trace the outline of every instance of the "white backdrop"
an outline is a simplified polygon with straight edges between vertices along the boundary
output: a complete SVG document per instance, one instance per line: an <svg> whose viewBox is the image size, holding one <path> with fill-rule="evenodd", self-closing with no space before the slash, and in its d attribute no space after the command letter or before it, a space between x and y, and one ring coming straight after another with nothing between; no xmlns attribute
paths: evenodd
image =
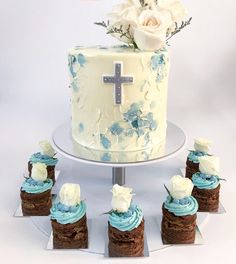
<svg viewBox="0 0 236 264"><path fill-rule="evenodd" d="M0 255L11 263L13 256L9 257L11 239L15 239L19 242L14 244L17 248L15 257L27 263L27 246L38 256L42 255L45 261L52 261L54 256L59 262L64 260L65 255L61 258L54 254L48 255L42 252L42 243L36 239L38 232L21 221L22 233L26 238L19 238L18 223L10 217L17 204L18 190L22 179L19 175L27 161L29 155L35 151L39 140L50 137L52 130L70 117L67 63L67 49L76 45L91 45L98 44L109 45L118 42L105 34L102 28L95 26L93 22L105 19L105 15L118 0L0 0L0 165L1 180L0 191L1 200L0 207L0 228L5 230L0 239ZM192 250L190 255L196 254L193 261L197 262L212 258L215 264L224 260L223 256L220 252L226 253L236 241L235 210L231 204L235 192L234 157L236 126L236 2L232 0L184 0L190 14L193 18L192 24L171 40L171 70L170 77L168 111L169 119L182 127L189 136L188 148L192 145L192 137L203 136L211 138L214 142L213 152L222 157L222 174L229 180L225 186L223 200L229 212L226 216L216 223L213 222L206 233L209 246L205 249ZM154 255L148 262L159 259L168 264L168 252ZM221 220L226 231L219 237L214 233L222 228ZM180 253L187 254L183 249L172 251L173 257ZM24 232L28 228L36 234L34 238ZM178 260L187 263L189 258ZM87 256L82 255L84 261L88 260ZM21 244L21 239L29 241ZM103 170L98 167L98 171L102 174ZM104 261L96 258L92 261ZM9 239L9 229L12 234ZM183 153L183 159L187 153ZM222 243L223 238L226 242Z"/></svg>

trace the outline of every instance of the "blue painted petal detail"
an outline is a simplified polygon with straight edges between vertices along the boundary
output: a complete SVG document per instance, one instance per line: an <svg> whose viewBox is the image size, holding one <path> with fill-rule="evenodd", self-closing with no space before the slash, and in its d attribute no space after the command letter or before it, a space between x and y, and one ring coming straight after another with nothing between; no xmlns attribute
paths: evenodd
<svg viewBox="0 0 236 264"><path fill-rule="evenodd" d="M84 55L80 53L81 54L78 54L77 58L78 62L82 68L85 64L86 62L85 56Z"/></svg>
<svg viewBox="0 0 236 264"><path fill-rule="evenodd" d="M71 86L74 92L78 92L79 88L77 84L73 81L72 83L71 81Z"/></svg>
<svg viewBox="0 0 236 264"><path fill-rule="evenodd" d="M156 130L158 126L156 121L153 121L150 126L150 128L152 131Z"/></svg>
<svg viewBox="0 0 236 264"><path fill-rule="evenodd" d="M69 68L70 72L73 78L77 77L76 76L76 72L74 70L74 66L76 62L76 57L73 55L69 55L68 59L69 61L68 60Z"/></svg>
<svg viewBox="0 0 236 264"><path fill-rule="evenodd" d="M81 123L79 125L79 133L83 133L84 131L84 125L85 124Z"/></svg>
<svg viewBox="0 0 236 264"><path fill-rule="evenodd" d="M111 143L109 139L103 134L100 134L100 142L105 149L109 149L111 147Z"/></svg>
<svg viewBox="0 0 236 264"><path fill-rule="evenodd" d="M111 154L110 153L106 153L101 157L101 161L106 162L112 161L111 160Z"/></svg>
<svg viewBox="0 0 236 264"><path fill-rule="evenodd" d="M115 123L109 128L111 129L109 129L112 134L115 135L119 135L125 130L118 124L120 123Z"/></svg>
<svg viewBox="0 0 236 264"><path fill-rule="evenodd" d="M157 52L151 58L151 66L152 70L157 71L157 75L156 82L161 82L166 75L165 68L166 62L165 53L164 55L165 50L161 50Z"/></svg>

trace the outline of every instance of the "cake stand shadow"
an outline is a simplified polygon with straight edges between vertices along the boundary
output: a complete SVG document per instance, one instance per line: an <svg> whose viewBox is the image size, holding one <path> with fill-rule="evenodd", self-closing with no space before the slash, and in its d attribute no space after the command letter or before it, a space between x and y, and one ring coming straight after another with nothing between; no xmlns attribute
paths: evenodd
<svg viewBox="0 0 236 264"><path fill-rule="evenodd" d="M52 138L53 145L56 151L62 155L68 158L78 162L83 162L88 164L95 165L108 166L112 168L112 184L125 185L125 167L131 166L146 165L164 161L175 156L184 148L186 141L186 136L183 130L172 122L167 122L167 131L166 140L160 144L152 148L146 149L139 151L132 151L128 152L120 151L112 151L107 150L101 151L92 149L81 145L74 141L71 134L71 124L68 122L58 127L53 133Z"/></svg>

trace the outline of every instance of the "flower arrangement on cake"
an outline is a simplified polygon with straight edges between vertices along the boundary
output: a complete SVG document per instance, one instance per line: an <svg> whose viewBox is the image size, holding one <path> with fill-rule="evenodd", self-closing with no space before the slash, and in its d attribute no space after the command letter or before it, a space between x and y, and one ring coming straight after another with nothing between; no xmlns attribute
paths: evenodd
<svg viewBox="0 0 236 264"><path fill-rule="evenodd" d="M39 162L45 164L47 169L48 176L53 182L54 185L55 181L55 167L58 162L58 159L55 157L56 153L49 141L45 140L39 142L39 146L41 150L42 151L33 154L30 158L28 162L28 170L30 175L31 173L33 163L34 164Z"/></svg>
<svg viewBox="0 0 236 264"><path fill-rule="evenodd" d="M199 159L200 157L209 156L209 151L212 144L212 141L208 139L202 138L198 138L194 140L194 150L189 150L189 152L186 163L186 177L191 179L193 174L197 172L199 172Z"/></svg>
<svg viewBox="0 0 236 264"><path fill-rule="evenodd" d="M193 184L191 180L178 175L171 177L171 179L169 188L165 187L169 194L166 200L163 204L162 209L163 214L161 226L161 231L162 239L164 244L189 244L194 243L195 239L196 227L196 223L198 207L198 203L196 199L192 196Z"/></svg>
<svg viewBox="0 0 236 264"><path fill-rule="evenodd" d="M108 14L109 21L96 22L95 24L105 27L107 30L107 34L109 34L123 42L138 49L148 51L156 51L164 48L170 39L185 27L190 24L192 18L190 18L186 21L183 20L187 13L186 9L182 4L180 0L126 0L126 1L115 6L111 13Z"/></svg>
<svg viewBox="0 0 236 264"><path fill-rule="evenodd" d="M193 196L197 199L199 206L199 211L206 212L217 212L219 208L219 201L220 189L221 185L220 184L220 180L226 180L219 177L219 158L215 156L204 156L199 158L199 168L200 172L193 174L192 179L194 186L193 192Z"/></svg>
<svg viewBox="0 0 236 264"><path fill-rule="evenodd" d="M136 257L143 256L144 252L144 220L142 210L136 205L132 203L132 199L133 195L131 188L123 187L115 184L112 189L112 193L113 195L111 204L113 209L109 212L108 229L109 245L108 243L109 255L111 257Z"/></svg>

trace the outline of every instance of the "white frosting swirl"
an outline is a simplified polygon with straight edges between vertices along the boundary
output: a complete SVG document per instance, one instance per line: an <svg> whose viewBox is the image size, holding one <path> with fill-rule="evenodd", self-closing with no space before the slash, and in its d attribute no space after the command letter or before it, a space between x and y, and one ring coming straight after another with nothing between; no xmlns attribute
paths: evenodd
<svg viewBox="0 0 236 264"><path fill-rule="evenodd" d="M61 188L59 194L60 202L65 205L68 206L75 206L80 203L80 185L76 184L69 183L65 183Z"/></svg>

